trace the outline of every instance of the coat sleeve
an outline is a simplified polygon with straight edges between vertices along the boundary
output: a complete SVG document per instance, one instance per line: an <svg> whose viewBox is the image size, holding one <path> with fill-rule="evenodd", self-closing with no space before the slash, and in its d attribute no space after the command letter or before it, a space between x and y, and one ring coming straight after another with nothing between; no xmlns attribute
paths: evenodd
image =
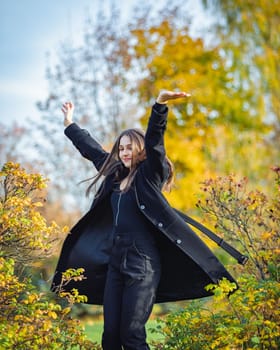
<svg viewBox="0 0 280 350"><path fill-rule="evenodd" d="M92 161L97 170L100 170L108 155L108 154L96 140L90 135L88 131L79 127L76 123L72 123L66 128L64 132L67 137L71 140L74 146L78 149L82 156L91 161Z"/></svg>
<svg viewBox="0 0 280 350"><path fill-rule="evenodd" d="M168 106L155 103L152 109L151 115L149 119L148 125L145 137L145 141L146 159L144 162L145 172L150 181L154 182L157 186L161 187L168 177L169 169L168 165L166 161L166 155L164 143L164 135L166 128L167 122Z"/></svg>

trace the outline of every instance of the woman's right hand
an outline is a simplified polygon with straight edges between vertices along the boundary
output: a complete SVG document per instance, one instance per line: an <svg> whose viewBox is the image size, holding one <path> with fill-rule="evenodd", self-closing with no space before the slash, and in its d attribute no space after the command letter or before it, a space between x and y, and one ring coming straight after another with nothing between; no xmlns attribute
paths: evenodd
<svg viewBox="0 0 280 350"><path fill-rule="evenodd" d="M64 115L64 126L66 127L73 123L72 119L74 110L74 104L71 102L65 102L62 107L61 109Z"/></svg>

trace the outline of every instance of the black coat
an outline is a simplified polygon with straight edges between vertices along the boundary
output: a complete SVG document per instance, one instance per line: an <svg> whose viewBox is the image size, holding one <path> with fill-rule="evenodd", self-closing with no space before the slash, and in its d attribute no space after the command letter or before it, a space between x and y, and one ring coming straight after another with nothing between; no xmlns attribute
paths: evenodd
<svg viewBox="0 0 280 350"><path fill-rule="evenodd" d="M168 174L168 167L165 160L164 137L167 119L167 107L162 113L158 106L154 106L150 117L145 139L146 158L139 166L135 179L135 191L138 208L153 224L157 229L158 235L157 240L161 258L162 269L161 278L157 293L156 302L164 302L198 298L211 295L204 288L210 283L216 283L225 276L230 282L235 282L233 278L206 245L169 204L161 192L161 188ZM110 196L113 184L113 176L108 176L103 185L101 193L96 197L90 209L71 230L64 243L57 267L53 282L54 288L60 284L62 272L69 268L84 268L86 279L82 281L68 284L64 289L78 288L80 294L87 295L89 304L103 304L103 294L109 257L113 241L112 233L113 217L110 202ZM86 130L81 129L74 123L65 129L65 133L85 158L92 160L98 171L108 154L89 134Z"/></svg>

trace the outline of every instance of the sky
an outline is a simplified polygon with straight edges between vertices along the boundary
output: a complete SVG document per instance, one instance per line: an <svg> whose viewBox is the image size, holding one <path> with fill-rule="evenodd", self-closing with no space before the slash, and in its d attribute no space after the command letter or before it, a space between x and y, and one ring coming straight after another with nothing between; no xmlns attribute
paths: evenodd
<svg viewBox="0 0 280 350"><path fill-rule="evenodd" d="M48 87L45 73L48 55L55 60L60 44L70 38L74 44L82 41L84 21L88 11L94 14L99 1L110 4L108 0L12 0L0 0L0 122L8 125L16 121L20 124L34 118L39 118L40 114L36 106L36 101L44 101L48 95ZM126 12L133 0L124 0L123 11Z"/></svg>
<svg viewBox="0 0 280 350"><path fill-rule="evenodd" d="M87 12L93 15L93 19L99 5L102 4L106 6L110 4L111 0L0 0L0 122L9 125L15 122L21 125L33 119L42 117L36 106L36 102L45 100L48 95L48 84L45 74L48 60L55 61L59 47L64 42L70 40L75 46L82 42L84 24ZM121 8L123 20L128 16L133 5L140 3L136 0L114 0ZM156 5L162 4L165 0L157 0Z"/></svg>

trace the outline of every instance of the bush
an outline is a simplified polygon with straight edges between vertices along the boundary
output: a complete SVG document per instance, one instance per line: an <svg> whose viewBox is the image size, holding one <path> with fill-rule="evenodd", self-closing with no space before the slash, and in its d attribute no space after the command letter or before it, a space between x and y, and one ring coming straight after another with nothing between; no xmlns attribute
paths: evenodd
<svg viewBox="0 0 280 350"><path fill-rule="evenodd" d="M39 208L43 205L41 196L47 182L38 174L28 174L18 164L8 163L1 170L0 226L0 349L18 349L23 350L38 349L85 349L100 349L99 346L87 340L82 327L78 320L73 320L70 315L72 306L77 302L83 302L85 297L79 295L75 289L70 293L63 294L63 283L60 287L59 295L64 297L64 303L51 301L51 292L39 292L32 283L30 277L24 275L24 270L39 260L51 255L53 246L57 236L64 232L53 222L49 225L39 212ZM70 280L83 278L81 270L65 271L64 285Z"/></svg>
<svg viewBox="0 0 280 350"><path fill-rule="evenodd" d="M279 337L280 335L279 323L280 325L279 285L276 281L266 280L257 281L254 276L246 275L238 279L240 285L240 289L229 297L226 296L228 287L228 282L223 280L219 286L211 286L215 294L212 301L207 303L200 301L196 301L189 304L185 309L167 316L163 321L159 321L159 329L154 330L166 336L164 344L156 344L155 349L174 350L190 349L194 350L227 349L279 349L280 341Z"/></svg>
<svg viewBox="0 0 280 350"><path fill-rule="evenodd" d="M214 297L205 301L190 302L185 309L169 315L163 320L159 321L159 327L153 331L159 332L165 336L164 344L155 344L155 349L174 350L195 349L280 349L280 316L279 249L280 235L279 229L280 219L280 167L275 167L277 190L274 198L270 199L263 193L259 191L247 191L247 179L238 180L233 176L208 180L203 183L203 196L197 204L201 211L214 221L215 228L226 240L241 248L249 257L249 261L245 267L234 266L233 272L236 276L240 289L228 297L228 292L232 290L231 284L225 280L220 281L219 285L210 285L205 288L213 291Z"/></svg>

